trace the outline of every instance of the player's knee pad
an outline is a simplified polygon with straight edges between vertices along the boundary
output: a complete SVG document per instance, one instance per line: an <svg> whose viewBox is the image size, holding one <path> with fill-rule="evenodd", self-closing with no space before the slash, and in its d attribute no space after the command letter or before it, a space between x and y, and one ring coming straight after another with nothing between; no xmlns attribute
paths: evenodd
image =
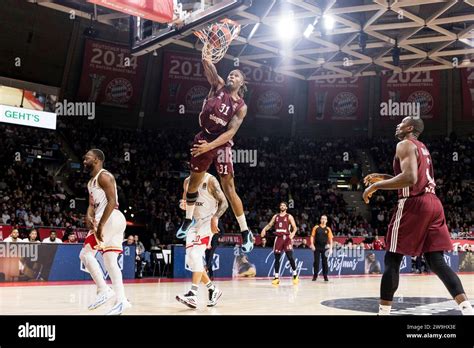
<svg viewBox="0 0 474 348"><path fill-rule="evenodd" d="M84 247L81 251L79 255L79 257L83 264L87 267L87 264L90 263L90 259L95 257L94 251L90 250L86 247Z"/></svg>
<svg viewBox="0 0 474 348"><path fill-rule="evenodd" d="M196 246L188 249L188 251L186 255L186 261L188 265L192 272L203 272L204 270L204 263L203 258L205 250L205 249L200 246Z"/></svg>

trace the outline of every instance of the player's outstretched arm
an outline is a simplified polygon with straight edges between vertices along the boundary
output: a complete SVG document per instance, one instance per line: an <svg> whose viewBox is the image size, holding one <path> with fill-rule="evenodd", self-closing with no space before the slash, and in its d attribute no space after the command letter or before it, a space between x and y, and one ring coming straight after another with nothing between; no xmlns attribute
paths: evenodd
<svg viewBox="0 0 474 348"><path fill-rule="evenodd" d="M213 90L217 90L221 88L225 85L225 81L219 76L216 68L214 64L209 60L204 59L202 60L204 69L204 73L208 81L211 85Z"/></svg>
<svg viewBox="0 0 474 348"><path fill-rule="evenodd" d="M245 104L237 113L232 119L229 123L227 131L220 135L220 136L210 143L200 139L199 144L195 144L191 150L191 154L195 157L212 150L220 146L225 144L231 140L235 135L239 129L242 124L245 117L247 113L247 107Z"/></svg>
<svg viewBox="0 0 474 348"><path fill-rule="evenodd" d="M268 230L274 225L276 217L276 215L274 215L269 223L262 229L261 233L261 237L263 238Z"/></svg>

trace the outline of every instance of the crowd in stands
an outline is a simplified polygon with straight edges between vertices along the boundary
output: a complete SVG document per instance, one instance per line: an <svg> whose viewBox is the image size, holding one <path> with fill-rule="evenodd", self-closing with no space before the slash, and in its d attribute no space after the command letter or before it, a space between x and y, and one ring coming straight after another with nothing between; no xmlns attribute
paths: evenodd
<svg viewBox="0 0 474 348"><path fill-rule="evenodd" d="M0 170L8 175L0 176L0 223L25 226L31 228L42 226L65 227L83 227L83 211L69 208L69 198L87 197L87 183L90 178L82 169L82 157L90 148L101 148L106 156L105 167L115 175L118 189L120 207L128 219L145 226L148 234L145 243L149 248L148 239L159 239L165 244L176 242L175 233L184 215L177 205L182 194L182 183L188 172L189 150L195 134L176 129L158 130L129 130L103 127L95 121L81 122L69 121L66 125L60 121L58 132L20 127L3 127L0 131L0 145L4 150L0 155ZM336 186L328 182L328 173L357 170L355 149L366 147L377 164L379 172L392 173L391 164L396 142L384 139L367 140L349 139L326 140L302 138L235 137L235 149L256 151L257 163L234 163L237 190L244 203L249 226L253 232L258 233L277 211L280 200L289 202L289 211L295 218L301 236L307 236L322 214L329 215L329 224L335 236L360 236L368 238L384 234L396 199L396 191L377 192L371 201L372 217L371 221L350 210ZM445 207L447 221L454 238L472 236L473 217L471 175L472 137L461 140L454 138L425 141L435 162L437 192ZM15 155L21 142L59 144L59 137L65 139L77 158L72 160L81 163L81 169L69 169L67 186L73 191L69 195L63 186L55 180L42 160L15 161ZM239 232L238 226L231 209L221 219L223 230L227 233ZM457 161L453 160L453 152L457 152ZM344 161L344 152L350 158Z"/></svg>

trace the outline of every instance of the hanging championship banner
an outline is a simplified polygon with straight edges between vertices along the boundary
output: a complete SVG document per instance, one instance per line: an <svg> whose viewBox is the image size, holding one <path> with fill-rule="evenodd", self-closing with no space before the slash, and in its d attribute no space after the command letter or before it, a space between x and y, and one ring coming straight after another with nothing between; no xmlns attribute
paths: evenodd
<svg viewBox="0 0 474 348"><path fill-rule="evenodd" d="M463 118L467 120L472 120L474 117L474 68L466 68L461 70L462 89L463 107Z"/></svg>
<svg viewBox="0 0 474 348"><path fill-rule="evenodd" d="M364 78L352 77L350 78L329 78L325 80L317 80L309 82L308 95L308 122L331 121L351 121L360 120L364 113L364 103L365 83Z"/></svg>
<svg viewBox="0 0 474 348"><path fill-rule="evenodd" d="M183 114L197 114L202 110L203 102L209 93L210 85L204 74L201 55L196 55L179 52L164 52L163 75L159 109L161 113L170 115ZM265 68L258 68L241 64L238 68L234 66L232 61L223 60L216 65L219 75L225 80L232 69L240 69L246 77L248 91L245 96L245 100L248 107L248 116L276 119L289 115L288 105L290 105L289 96L288 77L271 71Z"/></svg>
<svg viewBox="0 0 474 348"><path fill-rule="evenodd" d="M439 103L440 97L440 71L423 71L425 72L395 73L389 75L385 73L382 77L380 115L382 119L398 121L408 116L418 116L424 119L434 119L439 117L440 111L440 107Z"/></svg>
<svg viewBox="0 0 474 348"><path fill-rule="evenodd" d="M131 108L137 104L139 104L144 80L145 64L145 57L140 57L132 56L128 47L116 44L95 40L87 39L85 43L84 58L79 90L78 97L81 101L94 102L100 105L127 108Z"/></svg>

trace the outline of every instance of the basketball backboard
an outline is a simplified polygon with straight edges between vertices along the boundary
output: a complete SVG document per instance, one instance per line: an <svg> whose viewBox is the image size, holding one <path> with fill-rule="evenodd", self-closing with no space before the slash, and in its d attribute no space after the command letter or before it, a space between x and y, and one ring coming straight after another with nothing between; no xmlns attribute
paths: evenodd
<svg viewBox="0 0 474 348"><path fill-rule="evenodd" d="M211 23L237 12L242 11L251 6L253 0L175 0L175 16L173 21L169 23L158 23L141 18L132 16L130 23L130 36L132 50L132 54L137 55L141 55L149 53L172 42L176 39L189 35L195 30L199 30Z"/></svg>

